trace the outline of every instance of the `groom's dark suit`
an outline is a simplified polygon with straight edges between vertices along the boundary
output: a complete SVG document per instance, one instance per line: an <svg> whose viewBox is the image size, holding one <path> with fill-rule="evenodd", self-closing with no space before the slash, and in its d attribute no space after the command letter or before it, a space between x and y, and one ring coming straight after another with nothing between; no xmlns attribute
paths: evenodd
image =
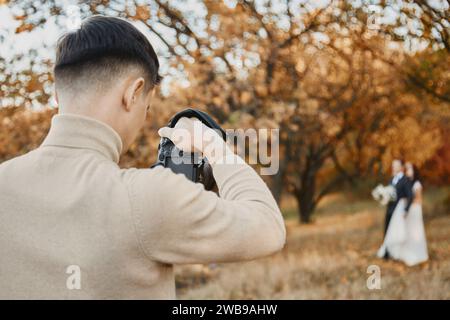
<svg viewBox="0 0 450 320"><path fill-rule="evenodd" d="M385 229L384 231L386 235L386 232L393 213L400 199L407 198L406 211L408 211L413 199L412 186L410 180L404 175L394 183L395 176L391 181L391 185L395 186L397 197L396 201L390 201L387 206L387 209L385 221Z"/></svg>

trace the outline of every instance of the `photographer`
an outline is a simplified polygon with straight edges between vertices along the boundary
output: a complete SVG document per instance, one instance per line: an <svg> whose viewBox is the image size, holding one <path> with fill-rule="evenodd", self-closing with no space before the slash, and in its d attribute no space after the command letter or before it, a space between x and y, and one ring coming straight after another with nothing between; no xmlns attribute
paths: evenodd
<svg viewBox="0 0 450 320"><path fill-rule="evenodd" d="M151 104L154 88L159 82L157 57L148 40L131 24L118 18L95 16L84 21L80 29L65 35L58 41L55 68L55 86L60 113L54 117L47 137L39 148L0 165L0 298L7 299L101 299L110 298L175 299L173 264L239 261L257 258L279 251L285 243L285 228L280 211L268 188L254 170L228 148L223 140L211 129L192 119L182 118L174 128L161 128L159 134L170 139L182 150L201 152L210 162L220 196L162 166L151 169L120 169L117 164L120 156L131 144L142 127Z"/></svg>

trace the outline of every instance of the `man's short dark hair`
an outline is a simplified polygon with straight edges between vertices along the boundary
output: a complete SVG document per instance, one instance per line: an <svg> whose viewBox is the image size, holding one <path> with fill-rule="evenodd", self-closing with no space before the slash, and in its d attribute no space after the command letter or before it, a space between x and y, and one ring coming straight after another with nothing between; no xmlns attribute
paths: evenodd
<svg viewBox="0 0 450 320"><path fill-rule="evenodd" d="M58 40L56 52L56 60L54 71L56 83L62 87L81 85L92 85L94 81L104 86L112 85L112 81L131 67L137 68L142 72L147 84L147 90L160 83L161 78L158 73L159 65L157 55L147 38L136 28L130 23L119 18L101 16L91 16L83 22L79 29L65 34Z"/></svg>

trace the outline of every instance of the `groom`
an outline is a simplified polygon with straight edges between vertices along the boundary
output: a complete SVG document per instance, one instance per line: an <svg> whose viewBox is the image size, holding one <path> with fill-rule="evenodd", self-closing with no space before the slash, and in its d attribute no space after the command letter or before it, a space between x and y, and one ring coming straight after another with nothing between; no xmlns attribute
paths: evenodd
<svg viewBox="0 0 450 320"><path fill-rule="evenodd" d="M410 206L413 198L412 194L412 190L409 179L405 176L404 171L404 164L402 160L398 159L394 159L392 162L392 173L393 177L390 184L395 187L397 195L396 200L388 202L385 223L385 227L384 231L386 235L386 232L393 213L400 199L405 198L407 199L407 203L405 208L405 212L408 212Z"/></svg>

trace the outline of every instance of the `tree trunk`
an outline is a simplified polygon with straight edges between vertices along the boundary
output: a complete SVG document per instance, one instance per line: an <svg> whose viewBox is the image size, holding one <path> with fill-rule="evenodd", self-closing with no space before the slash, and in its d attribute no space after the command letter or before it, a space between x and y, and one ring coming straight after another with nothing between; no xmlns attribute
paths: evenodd
<svg viewBox="0 0 450 320"><path fill-rule="evenodd" d="M299 219L300 223L310 223L312 214L316 206L314 198L314 194L309 192L306 192L301 195L297 197L297 202L299 210Z"/></svg>
<svg viewBox="0 0 450 320"><path fill-rule="evenodd" d="M309 168L308 169L303 176L302 179L302 187L296 193L296 198L299 211L299 219L300 223L311 223L311 216L316 206L315 196L316 190L316 170Z"/></svg>

